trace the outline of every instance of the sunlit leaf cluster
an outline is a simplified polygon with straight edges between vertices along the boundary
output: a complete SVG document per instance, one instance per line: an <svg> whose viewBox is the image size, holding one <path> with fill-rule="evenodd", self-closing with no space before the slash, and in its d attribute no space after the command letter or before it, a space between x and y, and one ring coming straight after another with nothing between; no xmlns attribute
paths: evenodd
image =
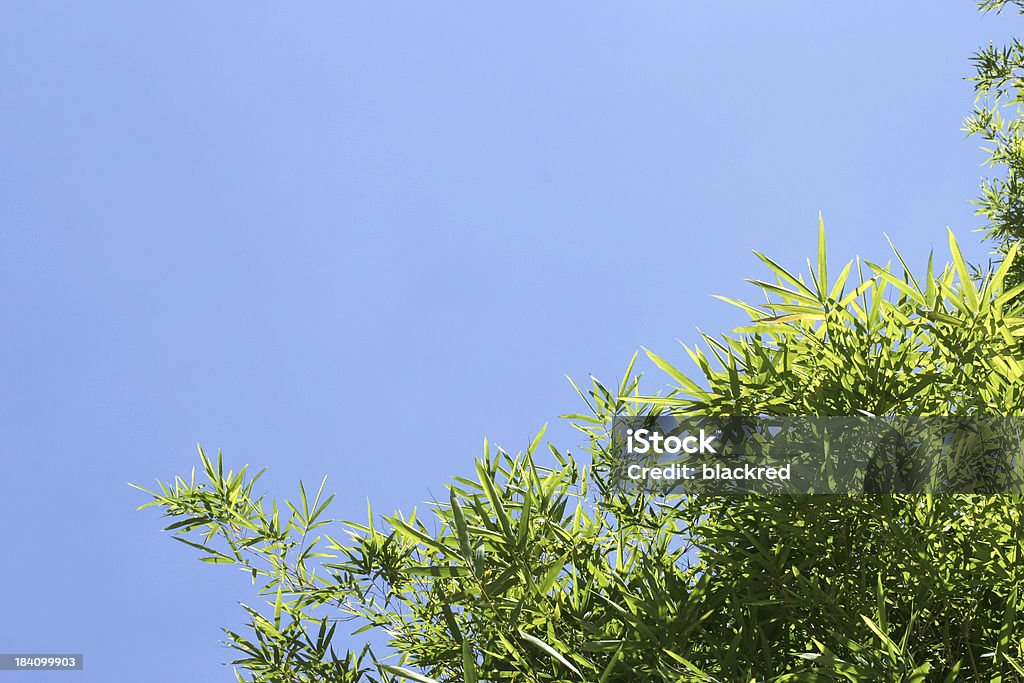
<svg viewBox="0 0 1024 683"><path fill-rule="evenodd" d="M1005 45L990 44L975 53L971 59L976 74L968 79L973 81L976 95L974 110L965 120L963 130L970 136L979 137L983 142L986 164L995 174L982 179L980 195L975 202L978 215L985 217L988 236L1004 255L1012 245L1024 239L1024 105L1024 44L1018 38ZM999 13L1008 6L1018 8L1018 14L1024 14L1024 4L1019 0L981 0L977 5L982 11ZM1024 263L1018 262L1008 275L1008 280L1012 285L1024 281Z"/></svg>
<svg viewBox="0 0 1024 683"><path fill-rule="evenodd" d="M948 415L1020 415L1024 406L1024 352L1019 341L1024 333L1024 306L1018 298L1024 287L1008 287L1005 279L1016 263L1014 246L997 270L978 280L973 279L951 232L949 238L952 262L937 270L931 257L922 276L915 276L899 252L893 249L899 270L867 261L850 261L830 280L823 229L820 225L817 263L809 263L807 275L793 273L764 254L756 254L771 272L767 280L751 280L764 300L758 303L724 299L748 313L752 322L720 337L704 335L705 349L684 347L702 375L693 380L657 354L647 354L678 386L669 396L645 398L646 403L666 405L681 413L728 415Z"/></svg>

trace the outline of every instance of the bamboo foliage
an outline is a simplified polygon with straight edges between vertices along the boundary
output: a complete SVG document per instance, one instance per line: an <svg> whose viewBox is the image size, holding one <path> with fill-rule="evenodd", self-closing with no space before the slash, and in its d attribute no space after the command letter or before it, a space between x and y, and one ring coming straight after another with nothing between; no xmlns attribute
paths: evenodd
<svg viewBox="0 0 1024 683"><path fill-rule="evenodd" d="M153 505L173 519L167 529L209 563L233 566L249 575L264 605L246 607L247 631L227 630L239 681L747 681L1013 681L1021 678L1024 629L1018 614L1022 537L1019 498L1011 496L680 496L670 499L613 489L594 466L606 458L608 428L614 417L676 410L685 413L803 415L852 414L1019 414L1022 317L1017 289L1004 284L1013 251L998 270L974 281L950 234L951 263L916 278L896 251L899 270L865 261L829 268L823 228L817 261L802 276L759 254L771 277L753 282L764 293L764 304L731 301L752 319L735 332L686 350L698 371L691 376L652 352L648 355L670 385L661 396L642 393L633 357L620 383L575 386L586 408L568 417L587 443L579 457L543 444L543 432L517 456L485 444L472 475L452 478L447 497L419 510L347 523L328 518L324 483L311 495L301 485L297 501L278 504L253 493L259 475L224 470L223 459L200 454L202 471L147 491ZM387 641L386 651L366 644L338 652L368 631Z"/></svg>

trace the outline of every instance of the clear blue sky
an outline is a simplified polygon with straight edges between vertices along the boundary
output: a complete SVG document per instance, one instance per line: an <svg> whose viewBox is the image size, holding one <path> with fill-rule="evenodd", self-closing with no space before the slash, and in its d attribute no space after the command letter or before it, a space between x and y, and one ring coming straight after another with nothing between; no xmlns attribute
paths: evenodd
<svg viewBox="0 0 1024 683"><path fill-rule="evenodd" d="M812 253L818 210L826 216L833 258L887 258L884 231L917 261L953 227L975 259L984 256L968 200L976 195L982 156L958 129L972 101L967 58L975 48L1022 25L1014 15L980 17L969 0L888 2L588 3L69 3L50 0L9 0L0 5L0 378L0 512L10 527L0 570L0 651L75 651L87 654L86 672L24 675L34 681L233 680L219 628L243 623L238 601L256 601L242 573L201 564L190 550L168 539L154 511L133 512L145 498L125 484L184 474L196 463L195 442L223 450L230 465L269 466L266 489L289 496L298 480L328 475L338 517L360 517L369 497L381 512L410 507L442 492L448 476L469 473L484 435L515 451L544 423L581 407L563 375L616 377L640 344L682 360L677 342L740 323L739 315L710 294L745 295L744 278L763 274L749 250L762 249L795 266ZM551 434L564 447L579 441L561 424Z"/></svg>

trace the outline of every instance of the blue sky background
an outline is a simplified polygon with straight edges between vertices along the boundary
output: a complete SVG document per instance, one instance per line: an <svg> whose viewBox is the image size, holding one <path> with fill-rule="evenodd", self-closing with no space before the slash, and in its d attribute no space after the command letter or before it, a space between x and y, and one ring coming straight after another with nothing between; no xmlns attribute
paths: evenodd
<svg viewBox="0 0 1024 683"><path fill-rule="evenodd" d="M336 517L360 518L368 497L381 512L407 509L440 493L449 475L468 474L485 435L512 451L523 447L542 424L581 407L564 376L616 378L640 344L682 361L677 342L738 324L742 317L710 294L746 295L742 279L763 274L749 250L759 248L796 267L813 251L818 210L826 215L832 257L887 259L886 232L918 263L933 244L945 256L945 225L953 227L974 259L985 257L968 200L976 195L982 154L959 130L972 101L967 57L989 39L1001 41L1020 24L1014 15L981 17L970 2L599 3L135 3L11 0L0 4L0 379L0 513L9 526L1 564L0 651L84 651L84 673L32 674L32 681L233 680L219 627L243 624L239 601L255 601L245 575L198 563L193 552L159 532L163 522L126 483L170 478L196 465L195 442L224 450L228 464L270 468L264 488L282 496L328 473ZM549 431L562 447L579 443L563 424Z"/></svg>

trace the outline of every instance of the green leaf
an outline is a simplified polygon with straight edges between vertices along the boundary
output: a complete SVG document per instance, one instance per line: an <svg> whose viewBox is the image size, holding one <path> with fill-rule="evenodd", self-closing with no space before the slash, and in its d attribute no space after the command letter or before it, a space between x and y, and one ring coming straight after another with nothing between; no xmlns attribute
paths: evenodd
<svg viewBox="0 0 1024 683"><path fill-rule="evenodd" d="M825 229L822 215L819 211L818 250L817 257L818 261L817 265L818 273L818 285L820 298L823 300L827 297L828 288L827 261L826 242Z"/></svg>
<svg viewBox="0 0 1024 683"><path fill-rule="evenodd" d="M471 544L468 532L468 526L465 519L463 511L454 490L450 490L450 504L453 515L453 520L459 544L464 560L471 566L472 562L473 548Z"/></svg>
<svg viewBox="0 0 1024 683"><path fill-rule="evenodd" d="M583 677L579 670L561 654L552 647L542 640L518 628L518 633L523 639L542 650L565 666L581 678Z"/></svg>
<svg viewBox="0 0 1024 683"><path fill-rule="evenodd" d="M419 683L440 683L439 681L403 667L382 664L378 664L380 669L409 680L416 681Z"/></svg>
<svg viewBox="0 0 1024 683"><path fill-rule="evenodd" d="M646 349L643 349L648 357L658 367L668 374L686 389L695 392L702 392L701 388L684 374L669 363L656 354Z"/></svg>
<svg viewBox="0 0 1024 683"><path fill-rule="evenodd" d="M512 539L514 535L512 533L510 520L506 510L491 474L483 461L477 459L476 466L479 480L495 514L504 535L506 539ZM539 440L543 433L542 431L535 440Z"/></svg>
<svg viewBox="0 0 1024 683"><path fill-rule="evenodd" d="M952 231L947 229L948 235L949 245L955 268L960 281L961 291L969 305L972 312L978 310L978 293L973 281L966 263L963 258L955 237Z"/></svg>
<svg viewBox="0 0 1024 683"><path fill-rule="evenodd" d="M274 624L277 629L280 629L282 608L283 608L283 583L278 585L274 607Z"/></svg>
<svg viewBox="0 0 1024 683"><path fill-rule="evenodd" d="M573 551L569 551L552 563L542 579L538 588L540 594L545 595L550 591L555 584L559 575L565 568L566 562Z"/></svg>
<svg viewBox="0 0 1024 683"><path fill-rule="evenodd" d="M474 653L472 648L468 640L464 639L462 642L462 656L464 676L464 683L478 683L478 675Z"/></svg>

